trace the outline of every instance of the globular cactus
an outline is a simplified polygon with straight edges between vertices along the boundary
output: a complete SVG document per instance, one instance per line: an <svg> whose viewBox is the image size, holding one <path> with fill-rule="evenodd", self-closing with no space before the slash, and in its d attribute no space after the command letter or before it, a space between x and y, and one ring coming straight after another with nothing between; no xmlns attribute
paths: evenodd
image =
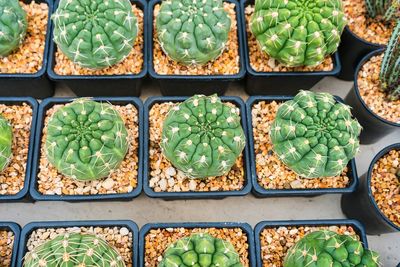
<svg viewBox="0 0 400 267"><path fill-rule="evenodd" d="M12 154L12 146L13 138L12 127L9 123L4 117L0 116L0 172L2 172L8 165L11 160Z"/></svg>
<svg viewBox="0 0 400 267"><path fill-rule="evenodd" d="M251 18L250 25L251 32L254 34L262 51L287 66L314 66L320 64L326 56L335 52L340 42L340 38L343 30L346 24L346 21L342 6L341 0L317 0L313 1L303 0L256 0L254 13Z"/></svg>
<svg viewBox="0 0 400 267"><path fill-rule="evenodd" d="M158 267L187 267L191 266L200 267L211 267L215 266L222 267L244 267L240 262L239 254L235 250L233 246L230 242L219 238L215 238L207 234L201 233L199 234L193 234L189 237L185 237L177 241L168 247L161 262L159 263Z"/></svg>
<svg viewBox="0 0 400 267"><path fill-rule="evenodd" d="M365 0L365 4L368 12L368 15L372 18L376 18L381 19L384 21L390 21L394 19L399 19L400 17L400 0Z"/></svg>
<svg viewBox="0 0 400 267"><path fill-rule="evenodd" d="M183 172L190 178L202 178L218 176L226 174L231 168L241 153L245 145L245 136L241 124L241 120L237 108L229 106L221 102L217 95L208 96L200 95L196 95L171 108L164 121L163 126L161 146L163 153L170 162L177 168Z"/></svg>
<svg viewBox="0 0 400 267"><path fill-rule="evenodd" d="M226 46L231 25L231 20L228 14L224 9L222 0L166 0L162 1L159 13L156 19L156 29L160 45L167 56L176 61L185 65L202 65L219 57L222 53Z"/></svg>
<svg viewBox="0 0 400 267"><path fill-rule="evenodd" d="M345 235L341 235L331 231L324 230L322 231L316 231L306 235L291 248L289 250L285 258L283 265L285 267L318 267L332 266L337 267L343 266L354 267L379 267L379 256L377 253L363 247L362 243L351 236Z"/></svg>
<svg viewBox="0 0 400 267"><path fill-rule="evenodd" d="M123 259L117 250L111 246L103 239L94 235L89 234L71 233L67 233L58 236L53 239L48 241L27 253L24 259L24 267L59 267L63 266L68 267L79 266L96 267L94 266L109 267L124 267L126 266Z"/></svg>
<svg viewBox="0 0 400 267"><path fill-rule="evenodd" d="M27 24L26 13L20 5L19 0L0 0L0 56L4 57L8 55L21 45L24 39L26 34L27 28Z"/></svg>
<svg viewBox="0 0 400 267"><path fill-rule="evenodd" d="M87 99L79 99L62 107L57 110L50 119L47 126L47 133L45 147L48 161L56 167L58 171L67 176L79 180L93 180L106 177L120 165L126 155L128 148L128 134L124 122L119 114L111 104L97 102Z"/></svg>
<svg viewBox="0 0 400 267"><path fill-rule="evenodd" d="M60 0L57 10L52 17L54 24L54 40L57 44L59 49L71 60L75 63L87 68L94 69L99 69L109 67L122 61L131 53L138 31L137 19L132 10L132 6L129 0Z"/></svg>
<svg viewBox="0 0 400 267"><path fill-rule="evenodd" d="M282 162L286 164L289 168L302 177L308 178L329 177L339 175L350 160L355 156L359 149L359 135L361 131L361 127L357 120L352 118L350 107L342 103L336 101L333 96L327 93L315 93L308 91L302 91L293 98L293 100L287 101L280 106L277 112L276 117L271 126L270 135L274 151Z"/></svg>

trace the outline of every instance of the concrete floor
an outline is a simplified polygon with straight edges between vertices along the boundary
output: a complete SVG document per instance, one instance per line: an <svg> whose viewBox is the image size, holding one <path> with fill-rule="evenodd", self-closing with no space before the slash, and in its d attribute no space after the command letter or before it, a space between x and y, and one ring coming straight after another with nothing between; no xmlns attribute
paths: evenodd
<svg viewBox="0 0 400 267"><path fill-rule="evenodd" d="M143 194L130 202L90 202L76 203L52 202L0 204L0 221L8 220L17 222L22 226L32 221L71 220L129 219L135 221L140 227L149 222L211 222L234 221L247 222L253 226L263 220L323 219L336 219L345 218L340 208L340 196L334 195L328 195L312 198L283 198L257 199L251 195L243 197L231 198L220 200L165 201L156 199L150 199ZM377 236L368 236L369 246L381 254L383 267L395 267L400 261L400 233ZM376 144L361 147L361 152L356 158L359 175L365 173L375 153L390 143L400 142L400 131L386 137ZM314 87L314 91L326 91L344 97L352 86L351 82L345 82L332 78L326 78ZM152 95L159 95L159 91L150 84L143 91L142 101ZM235 85L228 91L227 95L237 95L247 99L240 85ZM71 96L72 94L66 88L58 88L56 96Z"/></svg>

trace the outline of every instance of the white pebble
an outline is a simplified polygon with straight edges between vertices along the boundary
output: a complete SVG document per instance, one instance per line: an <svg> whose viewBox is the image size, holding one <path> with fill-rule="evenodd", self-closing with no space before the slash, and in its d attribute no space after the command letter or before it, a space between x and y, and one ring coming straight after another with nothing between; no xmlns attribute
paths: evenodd
<svg viewBox="0 0 400 267"><path fill-rule="evenodd" d="M189 185L189 190L194 191L195 190L197 185L195 181L194 180L190 180Z"/></svg>
<svg viewBox="0 0 400 267"><path fill-rule="evenodd" d="M158 186L159 184L160 189L163 191L165 191L167 188L167 183L166 178L165 180L164 178L160 180Z"/></svg>
<svg viewBox="0 0 400 267"><path fill-rule="evenodd" d="M165 173L167 177L170 177L176 175L176 171L175 168L171 167L169 167L167 168Z"/></svg>
<svg viewBox="0 0 400 267"><path fill-rule="evenodd" d="M107 178L102 184L103 188L104 188L108 190L112 189L114 185L114 183L113 179L109 178Z"/></svg>
<svg viewBox="0 0 400 267"><path fill-rule="evenodd" d="M120 234L123 236L125 236L129 234L129 230L127 228L123 227L120 229Z"/></svg>

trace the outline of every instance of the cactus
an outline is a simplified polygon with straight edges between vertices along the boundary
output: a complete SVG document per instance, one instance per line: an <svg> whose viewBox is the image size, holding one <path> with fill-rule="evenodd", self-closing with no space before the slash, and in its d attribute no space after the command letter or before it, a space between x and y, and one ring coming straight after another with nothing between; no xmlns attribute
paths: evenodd
<svg viewBox="0 0 400 267"><path fill-rule="evenodd" d="M87 99L79 99L58 109L49 120L47 127L47 134L45 146L48 161L56 167L58 171L67 176L79 180L91 180L103 178L109 176L120 164L123 160L128 150L128 134L124 122L118 112L109 103L100 103Z"/></svg>
<svg viewBox="0 0 400 267"><path fill-rule="evenodd" d="M365 0L365 3L369 17L373 18L377 18L381 20L389 22L389 21L400 18L400 0Z"/></svg>
<svg viewBox="0 0 400 267"><path fill-rule="evenodd" d="M27 29L27 24L26 13L20 5L19 0L0 0L0 56L4 57L8 55L16 49L23 41L25 37Z"/></svg>
<svg viewBox="0 0 400 267"><path fill-rule="evenodd" d="M289 250L284 260L283 267L303 267L308 266L312 267L317 266L337 266L360 267L379 267L379 256L376 252L363 248L363 244L354 237L346 235L341 235L331 231L325 230L321 231L316 231L306 235L291 248Z"/></svg>
<svg viewBox="0 0 400 267"><path fill-rule="evenodd" d="M125 263L117 250L111 246L103 239L94 235L75 233L67 233L58 236L33 249L33 250L26 254L23 267L36 267L83 266L92 267L96 266L109 267L125 267Z"/></svg>
<svg viewBox="0 0 400 267"><path fill-rule="evenodd" d="M52 18L54 25L54 40L57 44L59 49L73 62L86 68L95 69L100 69L108 67L123 61L131 52L138 32L137 18L132 11L132 6L129 0L60 0L58 7Z"/></svg>
<svg viewBox="0 0 400 267"><path fill-rule="evenodd" d="M207 234L201 233L199 234L194 234L189 237L182 238L168 247L161 262L159 263L158 267L173 267L177 266L182 267L196 266L207 267L217 266L222 267L244 267L240 262L239 256L230 242L219 238L215 238Z"/></svg>
<svg viewBox="0 0 400 267"><path fill-rule="evenodd" d="M177 168L183 172L190 178L202 178L218 176L226 174L231 168L241 153L245 145L245 136L241 125L241 121L236 108L223 104L217 95L208 96L200 95L196 95L171 108L164 121L163 126L161 146L163 153L170 162Z"/></svg>
<svg viewBox="0 0 400 267"><path fill-rule="evenodd" d="M12 147L13 137L12 128L8 121L4 118L5 117L0 116L0 172L2 172L8 165L11 160L12 154Z"/></svg>
<svg viewBox="0 0 400 267"><path fill-rule="evenodd" d="M219 57L222 53L226 46L231 25L231 20L228 14L223 8L222 0L166 0L162 2L159 13L156 19L156 29L160 45L166 55L175 61L187 65L202 65Z"/></svg>
<svg viewBox="0 0 400 267"><path fill-rule="evenodd" d="M341 0L317 0L313 1L303 0L256 0L254 13L251 18L250 25L251 32L254 34L262 51L287 66L314 66L320 64L326 56L335 52L340 42L340 37L346 23Z"/></svg>
<svg viewBox="0 0 400 267"><path fill-rule="evenodd" d="M355 156L359 149L359 136L361 127L357 120L352 118L350 107L342 103L336 101L334 97L327 93L315 93L308 91L302 91L293 98L293 100L287 101L279 107L275 119L271 125L270 134L274 152L278 155L279 159L298 175L307 178L329 177L339 175L350 160Z"/></svg>

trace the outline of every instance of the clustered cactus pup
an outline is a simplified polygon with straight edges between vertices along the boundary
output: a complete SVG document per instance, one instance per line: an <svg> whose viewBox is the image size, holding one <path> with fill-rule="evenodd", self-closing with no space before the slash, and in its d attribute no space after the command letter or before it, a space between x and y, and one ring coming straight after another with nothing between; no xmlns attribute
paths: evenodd
<svg viewBox="0 0 400 267"><path fill-rule="evenodd" d="M3 117L0 114L0 173L6 168L11 160L12 154L12 146L13 138L12 127L8 121Z"/></svg>
<svg viewBox="0 0 400 267"><path fill-rule="evenodd" d="M398 0L365 0L365 4L368 12L368 15L372 18L382 20L388 22L392 20L400 18L400 1Z"/></svg>

